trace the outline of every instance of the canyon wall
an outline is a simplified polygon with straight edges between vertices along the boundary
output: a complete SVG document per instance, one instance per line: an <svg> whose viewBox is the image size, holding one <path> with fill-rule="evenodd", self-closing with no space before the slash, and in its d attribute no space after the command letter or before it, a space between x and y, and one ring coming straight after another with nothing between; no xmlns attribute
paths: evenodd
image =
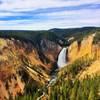
<svg viewBox="0 0 100 100"><path fill-rule="evenodd" d="M50 80L50 76L49 75L51 71L53 68L54 63L57 61L57 57L59 53L62 48L57 44L56 43L46 39L41 39L39 43L35 44L35 47L32 43L18 40L12 38L10 39L4 38L0 38L0 92L1 90L3 91L0 95L0 100L6 98L8 99L11 95L13 98L18 94L23 94L25 89L26 83L32 83L32 79L38 86L40 86L44 84Z"/></svg>
<svg viewBox="0 0 100 100"><path fill-rule="evenodd" d="M97 44L93 44L95 34L91 34L93 35L90 35L84 38L83 39L82 41L78 43L77 41L74 42L68 47L68 51L67 56L69 62L71 62L75 61L75 60L80 58L86 55L88 55L90 57L94 57L95 55L96 58L100 57L100 44L99 43Z"/></svg>
<svg viewBox="0 0 100 100"><path fill-rule="evenodd" d="M8 39L0 38L0 91L2 91L2 93L0 93L0 100L4 100L4 98L8 98L7 99L11 96L14 98L17 94L23 94L25 86L28 81L29 83L32 78L36 83L42 85L40 84L45 84L46 82L50 80L50 78L48 74L50 71L50 69L40 60L39 55L36 49L33 45L33 44L13 39Z"/></svg>
<svg viewBox="0 0 100 100"><path fill-rule="evenodd" d="M56 43L52 41L45 39L40 40L39 44L36 44L36 46L29 42L25 42L18 40L12 39L0 38L0 91L4 91L0 94L0 99L9 98L10 94L13 98L18 94L23 94L25 87L26 83L30 82L31 79L33 79L37 84L42 85L46 83L50 80L50 75L49 77L50 72L54 66L53 66L56 61L57 63L57 59L62 47L60 46ZM75 41L68 47L67 56L67 61L71 63L72 62L86 55L89 55L89 57L94 57L99 60L98 58L100 57L100 43L96 44L93 44L94 37L95 35L93 34L86 37L80 42Z"/></svg>

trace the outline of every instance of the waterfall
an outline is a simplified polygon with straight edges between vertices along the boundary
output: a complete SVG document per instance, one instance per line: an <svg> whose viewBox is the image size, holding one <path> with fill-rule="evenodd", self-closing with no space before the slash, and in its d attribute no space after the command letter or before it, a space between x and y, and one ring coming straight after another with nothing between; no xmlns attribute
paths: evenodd
<svg viewBox="0 0 100 100"><path fill-rule="evenodd" d="M57 64L59 68L64 67L67 63L67 62L66 58L67 60L66 55L66 48L63 48L60 53L59 52Z"/></svg>

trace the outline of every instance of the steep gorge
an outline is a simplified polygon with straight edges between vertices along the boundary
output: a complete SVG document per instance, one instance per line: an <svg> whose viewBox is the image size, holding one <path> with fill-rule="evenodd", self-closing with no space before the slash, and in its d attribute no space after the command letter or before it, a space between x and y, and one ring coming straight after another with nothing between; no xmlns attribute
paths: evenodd
<svg viewBox="0 0 100 100"><path fill-rule="evenodd" d="M87 55L91 58L95 57L98 60L93 63L93 65L88 66L94 69L94 64L96 67L96 71L93 71L93 73L97 73L100 65L98 64L100 61L100 46L99 41L97 44L93 44L94 38L94 34L87 36L80 42L80 43L76 41L67 47L62 49L62 47L58 44L45 38L40 40L39 43L40 44L36 44L36 48L31 42L27 42L19 40L14 39L0 38L0 90L3 91L0 95L0 98L3 100L6 96L7 100L11 95L14 99L17 94L22 94L26 91L25 90L27 83L29 84L33 83L35 85L33 86L41 87L51 79L50 73L54 68L55 63L57 63L57 60L63 49L65 53L62 55L61 53L62 58L65 60L63 65L61 61L60 65L59 63L59 67L65 67L64 68L69 64L71 64L78 59ZM83 73L88 73L90 69L86 70L88 71L82 72L82 75L86 75ZM62 73L62 69L57 73ZM97 67L96 65L98 65L98 69ZM64 60L63 59L60 59L60 60Z"/></svg>
<svg viewBox="0 0 100 100"><path fill-rule="evenodd" d="M30 82L34 84L34 88L37 83L37 88L39 85L39 87L43 85L50 80L50 73L53 68L53 66L56 62L57 57L59 52L60 52L61 48L58 44L55 44L54 42L45 39L41 40L39 47L40 46L39 48L35 47L34 46L32 43L28 42L26 42L14 39L0 38L0 90L4 91L0 94L0 98L3 100L5 98L7 98L8 99L11 95L14 99L17 94L23 94L26 87L27 83L30 84Z"/></svg>

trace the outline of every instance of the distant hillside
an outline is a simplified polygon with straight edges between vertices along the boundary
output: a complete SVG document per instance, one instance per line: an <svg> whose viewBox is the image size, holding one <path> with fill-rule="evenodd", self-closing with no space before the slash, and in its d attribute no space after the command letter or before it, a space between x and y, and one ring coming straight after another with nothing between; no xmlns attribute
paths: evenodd
<svg viewBox="0 0 100 100"><path fill-rule="evenodd" d="M46 38L57 43L61 45L67 45L69 44L67 40L71 37L72 37L76 38L73 40L80 40L85 36L89 34L95 33L96 31L97 35L96 41L100 40L100 28L98 27L85 27L81 28L77 28L61 29L56 29L58 28L47 30L49 31L16 31L18 30L12 31L8 30L8 31L1 30L0 33L0 37L13 38L21 40L33 42L31 43L35 44L39 43L41 39ZM61 41L63 42L60 42Z"/></svg>

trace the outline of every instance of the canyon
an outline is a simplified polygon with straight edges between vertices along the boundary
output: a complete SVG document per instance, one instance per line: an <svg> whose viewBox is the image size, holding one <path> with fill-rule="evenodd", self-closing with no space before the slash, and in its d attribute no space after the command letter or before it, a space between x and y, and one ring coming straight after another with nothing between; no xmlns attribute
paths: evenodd
<svg viewBox="0 0 100 100"><path fill-rule="evenodd" d="M56 41L56 42L51 40L46 37L47 38L39 38L38 42L34 45L35 44L30 41L25 41L17 38L17 39L13 37L12 38L4 37L6 36L1 36L0 41L0 91L2 91L2 93L0 93L0 100L9 99L10 97L11 96L14 100L17 95L21 95L24 94L25 90L27 85L31 84L35 84L34 85L33 87L37 87L39 88L46 84L52 80L51 73L54 73L56 69L58 69L58 73L61 74L62 74L64 68L71 64L78 59L80 59L85 56L87 56L90 58L95 58L96 60L86 69L78 74L77 77L82 78L86 76L84 75L91 74L89 75L95 74L99 74L100 72L100 42L98 42L95 44L93 43L96 36L96 33L94 33L83 37L81 41L70 39L73 36L68 37L69 42L68 45L61 46L63 45L61 44L65 44L65 40L60 40Z"/></svg>

